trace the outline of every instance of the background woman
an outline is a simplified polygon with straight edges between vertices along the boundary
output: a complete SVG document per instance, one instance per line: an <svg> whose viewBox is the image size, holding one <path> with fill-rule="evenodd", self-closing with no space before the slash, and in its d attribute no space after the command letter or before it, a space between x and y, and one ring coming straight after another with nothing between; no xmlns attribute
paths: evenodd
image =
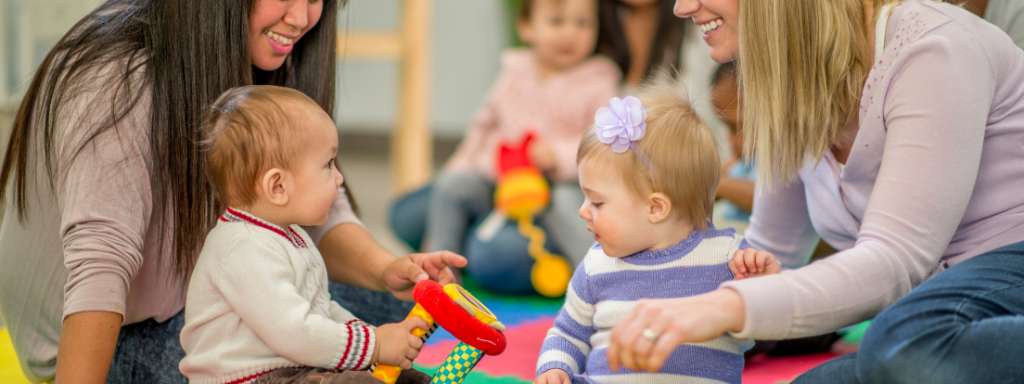
<svg viewBox="0 0 1024 384"><path fill-rule="evenodd" d="M1024 54L1004 32L963 9L943 3L908 0L678 0L675 13L705 27L704 37L716 62L740 59L747 150L755 154L766 191L756 198L748 240L756 246L799 264L805 262L819 234L841 252L803 268L778 275L733 282L700 297L641 303L616 327L608 354L612 366L656 370L676 345L712 339L728 331L740 337L779 339L821 333L876 316L857 352L831 361L802 376L797 382L1016 382L1024 379L1019 359L1024 350L1024 236L1024 124ZM640 336L644 329L659 335L653 340Z"/></svg>
<svg viewBox="0 0 1024 384"><path fill-rule="evenodd" d="M61 39L40 66L19 109L0 177L8 207L0 238L0 308L23 369L32 380L85 383L119 382L184 383L176 365L183 355L179 342L185 286L204 236L219 213L204 176L205 168L198 145L203 139L199 123L204 110L227 88L255 83L288 86L306 93L330 114L334 108L336 15L338 0L284 0L190 1L110 0L79 22ZM361 226L341 188L328 224L309 230L324 255L330 278L377 291L389 290L409 300L411 281L431 277L451 280L449 273L438 274L448 264L464 265L464 259L452 254L413 255L397 259L377 244ZM404 316L404 309L380 297L339 287L332 294L346 307L370 321L381 321L381 315Z"/></svg>

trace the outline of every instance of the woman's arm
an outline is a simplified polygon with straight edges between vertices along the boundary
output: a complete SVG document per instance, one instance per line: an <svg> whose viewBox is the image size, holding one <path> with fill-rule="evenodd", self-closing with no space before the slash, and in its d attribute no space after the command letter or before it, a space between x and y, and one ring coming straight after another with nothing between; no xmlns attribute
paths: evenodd
<svg viewBox="0 0 1024 384"><path fill-rule="evenodd" d="M612 343L619 355L632 354L634 360L652 359L652 352L631 346L639 332L654 321L668 321L673 329L682 329L681 336L668 340L675 344L705 341L731 330L743 338L786 338L833 330L873 316L923 281L941 258L964 214L974 188L995 81L992 70L981 63L988 56L968 31L957 30L926 36L908 46L891 66L897 77L892 79L883 116L866 116L885 119L886 140L880 168L855 246L800 269L775 275L724 283L723 288L704 295L651 304L663 312L679 316L637 316L635 321L618 325ZM956 23L939 28L961 28ZM623 363L628 369L641 367Z"/></svg>
<svg viewBox="0 0 1024 384"><path fill-rule="evenodd" d="M391 291L396 297L412 302L412 289L417 281L429 278L437 281L443 285L456 281L448 266L463 267L467 264L463 257L447 251L442 251L424 254L413 254L397 258L375 241L365 228L355 223L344 223L329 230L317 246L324 258L330 279L376 291Z"/></svg>
<svg viewBox="0 0 1024 384"><path fill-rule="evenodd" d="M836 329L871 317L907 293L929 276L944 253L962 219L974 189L982 154L986 124L994 93L994 71L985 66L987 56L982 46L967 36L974 36L956 24L949 24L947 32L924 36L905 48L890 66L892 77L881 116L866 116L870 119L884 119L886 132L880 167L854 246L798 270L751 280L725 283L741 294L746 304L747 325L739 337L770 338L797 337Z"/></svg>
<svg viewBox="0 0 1024 384"><path fill-rule="evenodd" d="M782 266L789 268L795 268L808 264L819 238L811 223L807 205L804 183L798 178L788 184L775 186L772 190L764 190L755 195L750 225L744 234L748 242L758 249L770 252L776 256Z"/></svg>
<svg viewBox="0 0 1024 384"><path fill-rule="evenodd" d="M60 158L58 162L56 189L61 218L60 233L63 244L63 260L69 274L64 286L63 323L59 345L56 377L59 382L105 383L126 308L126 300L132 280L138 273L143 262L142 252L152 212L152 189L147 166L149 154L148 129L148 107L138 106L116 126L90 137L112 106L113 92L98 86L69 99L57 127L60 137Z"/></svg>
<svg viewBox="0 0 1024 384"><path fill-rule="evenodd" d="M105 383L114 353L123 318L119 313L109 312L90 311L77 313L67 317L63 322L58 349L57 362L57 374L55 384L84 383Z"/></svg>
<svg viewBox="0 0 1024 384"><path fill-rule="evenodd" d="M376 242L365 228L355 223L343 223L329 230L323 237L318 246L326 264L329 278L335 281L375 291L387 291L383 278L383 272L387 265L396 261L396 257Z"/></svg>

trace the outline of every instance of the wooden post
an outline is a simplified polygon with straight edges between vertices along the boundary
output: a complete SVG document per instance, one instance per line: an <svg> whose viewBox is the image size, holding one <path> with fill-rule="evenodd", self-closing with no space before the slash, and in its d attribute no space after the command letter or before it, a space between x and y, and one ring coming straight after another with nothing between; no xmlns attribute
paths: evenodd
<svg viewBox="0 0 1024 384"><path fill-rule="evenodd" d="M433 166L432 140L429 111L430 82L431 4L431 0L404 0L401 23L402 54L399 79L400 86L397 107L396 126L391 139L391 155L392 189L393 193L401 193L426 184L430 180Z"/></svg>

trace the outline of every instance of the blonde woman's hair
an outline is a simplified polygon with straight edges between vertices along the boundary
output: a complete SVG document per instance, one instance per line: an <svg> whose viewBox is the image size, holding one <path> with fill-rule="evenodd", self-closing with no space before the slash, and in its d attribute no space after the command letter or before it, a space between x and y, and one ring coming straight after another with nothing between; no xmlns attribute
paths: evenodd
<svg viewBox="0 0 1024 384"><path fill-rule="evenodd" d="M694 111L685 92L678 87L660 84L643 87L637 97L647 112L645 135L634 145L640 150L630 149L622 153L615 153L610 146L599 141L592 126L583 136L577 154L577 165L589 160L601 168L610 170L618 175L634 199L642 202L650 193L661 192L668 196L673 208L691 220L695 229L706 230L712 217L715 192L719 182L721 162L716 138L706 122Z"/></svg>
<svg viewBox="0 0 1024 384"><path fill-rule="evenodd" d="M265 85L254 85L229 89L216 100L205 116L203 127L206 137L204 144L207 166L207 177L214 187L216 196L220 203L230 205L250 205L257 200L256 182L269 169L276 167L287 169L291 159L299 152L301 141L292 110L299 109L302 114L309 108L321 108L312 99L300 92L290 88Z"/></svg>
<svg viewBox="0 0 1024 384"><path fill-rule="evenodd" d="M867 47L867 33L873 33L872 26L882 5L899 3L903 0L873 0L873 12L868 16L862 0L741 0L739 14L739 66L744 109L745 137L744 152L759 164L759 179L768 187L793 180L808 161L818 161L833 146L839 143L841 129L858 114L863 84L871 67L870 54L874 47Z"/></svg>

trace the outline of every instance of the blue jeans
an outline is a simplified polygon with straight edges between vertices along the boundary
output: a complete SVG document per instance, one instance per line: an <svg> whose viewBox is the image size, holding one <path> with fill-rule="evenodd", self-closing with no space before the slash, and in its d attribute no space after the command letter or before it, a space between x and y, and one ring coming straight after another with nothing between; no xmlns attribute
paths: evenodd
<svg viewBox="0 0 1024 384"><path fill-rule="evenodd" d="M185 354L179 340L179 334L184 324L184 310L165 322L159 323L151 319L122 327L119 334L117 344L107 380L107 384L185 384L188 380L179 372L178 365ZM371 324L377 325L402 321L415 304L401 301L389 293L371 291L329 281L331 298L361 319Z"/></svg>
<svg viewBox="0 0 1024 384"><path fill-rule="evenodd" d="M792 384L825 383L1024 383L1024 268L1024 241L985 253L958 264L928 280L879 314L868 329L858 351L829 361L798 377Z"/></svg>

